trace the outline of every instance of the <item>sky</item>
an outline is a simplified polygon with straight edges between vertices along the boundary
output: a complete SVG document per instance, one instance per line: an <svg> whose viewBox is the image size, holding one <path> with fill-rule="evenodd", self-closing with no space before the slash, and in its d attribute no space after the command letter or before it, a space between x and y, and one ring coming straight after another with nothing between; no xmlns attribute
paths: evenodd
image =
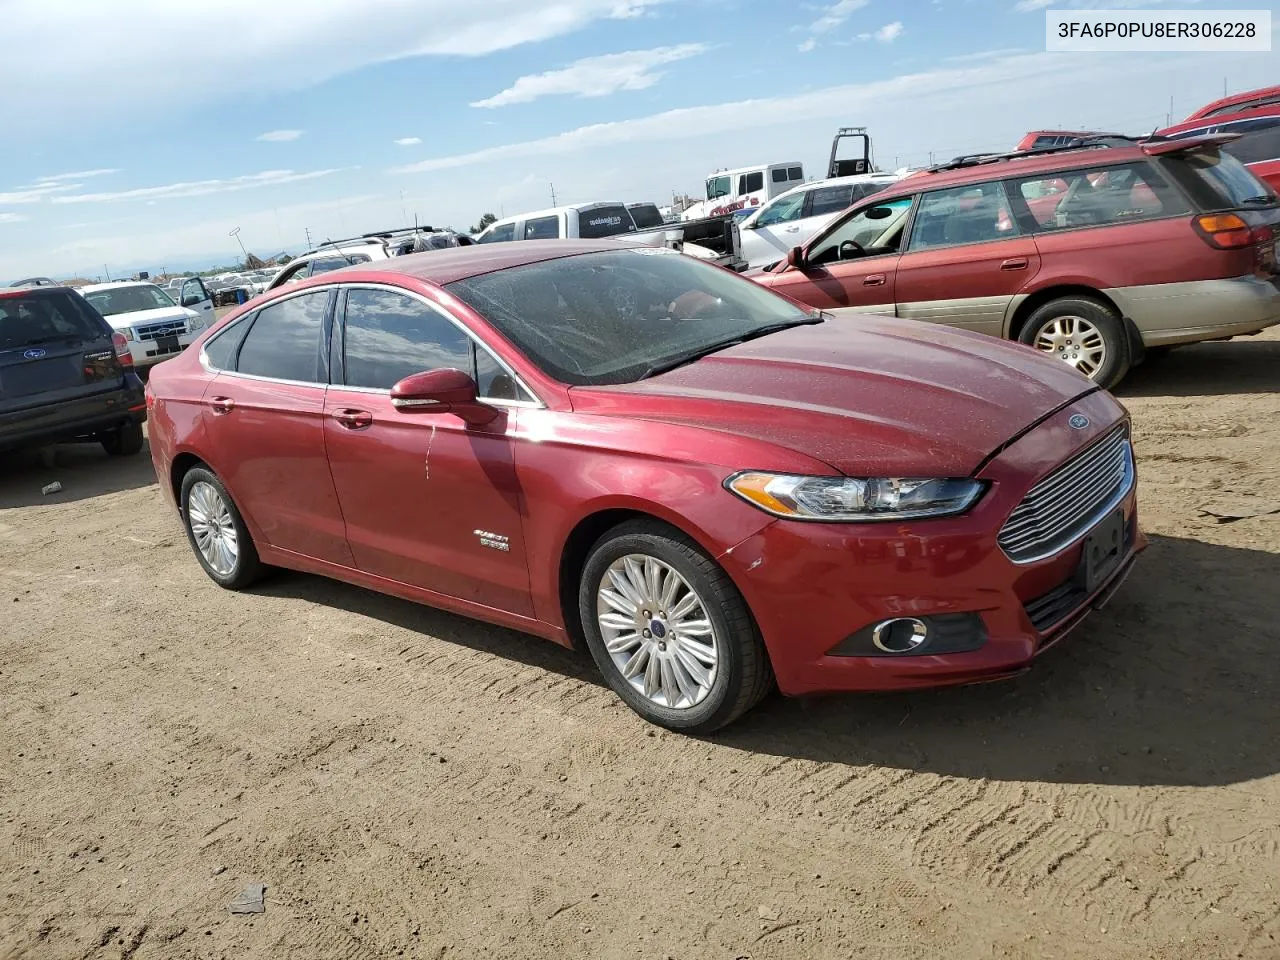
<svg viewBox="0 0 1280 960"><path fill-rule="evenodd" d="M1219 96L1278 82L1280 53L1045 53L1045 0L272 0L0 0L0 130L0 278L88 276L208 267L240 257L239 241L262 258L330 238L419 223L467 229L486 212L507 216L552 204L594 200L669 202L673 192L698 194L708 172L756 163L800 160L809 176L820 176L837 126L867 125L882 169L1011 147L1029 128L1095 128L1145 134ZM1257 0L1055 0L1054 8L1273 9Z"/></svg>

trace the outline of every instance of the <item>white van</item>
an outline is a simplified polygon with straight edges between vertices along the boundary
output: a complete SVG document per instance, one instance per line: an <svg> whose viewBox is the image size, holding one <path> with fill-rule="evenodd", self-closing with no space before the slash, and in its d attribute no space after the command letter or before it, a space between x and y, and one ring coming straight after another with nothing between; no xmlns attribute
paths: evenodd
<svg viewBox="0 0 1280 960"><path fill-rule="evenodd" d="M636 232L636 226L625 203L618 202L596 202L562 206L509 217L495 222L475 239L479 243L544 239L593 239L617 237ZM652 241L655 246L663 243L661 235L656 235Z"/></svg>
<svg viewBox="0 0 1280 960"><path fill-rule="evenodd" d="M797 160L718 171L707 176L705 200L694 204L682 213L682 220L694 220L758 206L786 191L804 182L803 166Z"/></svg>

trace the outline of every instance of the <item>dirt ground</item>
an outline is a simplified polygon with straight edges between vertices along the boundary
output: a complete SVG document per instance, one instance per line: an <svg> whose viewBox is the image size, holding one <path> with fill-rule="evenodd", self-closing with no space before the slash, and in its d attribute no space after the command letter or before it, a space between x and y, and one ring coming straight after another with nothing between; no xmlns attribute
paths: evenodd
<svg viewBox="0 0 1280 960"><path fill-rule="evenodd" d="M282 573L247 595L222 592L200 572L143 456L120 462L84 446L0 463L0 960L22 958L656 958L1277 958L1280 941L1280 512L1223 522L1209 514L1280 510L1280 334L1184 349L1142 367L1119 392L1135 416L1143 524L1154 542L1119 596L1018 681L939 692L797 701L774 698L722 734L700 741L646 727L598 683L587 660L548 643L313 577ZM227 903L252 880L267 884L265 914L233 917ZM45 498L39 488L57 478L65 492Z"/></svg>

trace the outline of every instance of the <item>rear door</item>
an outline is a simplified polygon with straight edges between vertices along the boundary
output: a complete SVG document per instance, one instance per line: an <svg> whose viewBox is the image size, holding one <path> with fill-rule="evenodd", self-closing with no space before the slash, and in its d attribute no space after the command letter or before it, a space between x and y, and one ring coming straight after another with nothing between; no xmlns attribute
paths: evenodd
<svg viewBox="0 0 1280 960"><path fill-rule="evenodd" d="M124 373L113 349L111 329L78 294L66 289L0 292L0 414L56 404L120 389Z"/></svg>
<svg viewBox="0 0 1280 960"><path fill-rule="evenodd" d="M271 546L311 558L345 566L353 565L326 455L323 426L327 368L326 327L332 291L308 289L272 302L241 323L250 325L215 378L210 381L203 398L207 414L204 420L212 464L242 511L251 519ZM215 345L236 331L234 327L214 340Z"/></svg>
<svg viewBox="0 0 1280 960"><path fill-rule="evenodd" d="M1034 240L1021 233L1001 180L929 192L922 196L905 252L898 263L895 299L897 316L951 325L999 337L1003 334L1004 318L1015 296L1030 282L1040 267L1040 255Z"/></svg>

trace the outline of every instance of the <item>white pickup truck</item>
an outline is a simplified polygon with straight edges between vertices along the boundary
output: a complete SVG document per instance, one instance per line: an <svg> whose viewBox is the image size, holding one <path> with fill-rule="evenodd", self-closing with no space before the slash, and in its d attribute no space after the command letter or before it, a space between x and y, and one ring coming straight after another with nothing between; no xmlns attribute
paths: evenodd
<svg viewBox="0 0 1280 960"><path fill-rule="evenodd" d="M477 243L548 239L610 239L641 246L666 247L740 271L747 266L741 256L740 237L735 219L728 215L689 222L662 224L653 228L638 229L627 204L620 202L594 202L562 206L509 217L496 221L475 239Z"/></svg>

